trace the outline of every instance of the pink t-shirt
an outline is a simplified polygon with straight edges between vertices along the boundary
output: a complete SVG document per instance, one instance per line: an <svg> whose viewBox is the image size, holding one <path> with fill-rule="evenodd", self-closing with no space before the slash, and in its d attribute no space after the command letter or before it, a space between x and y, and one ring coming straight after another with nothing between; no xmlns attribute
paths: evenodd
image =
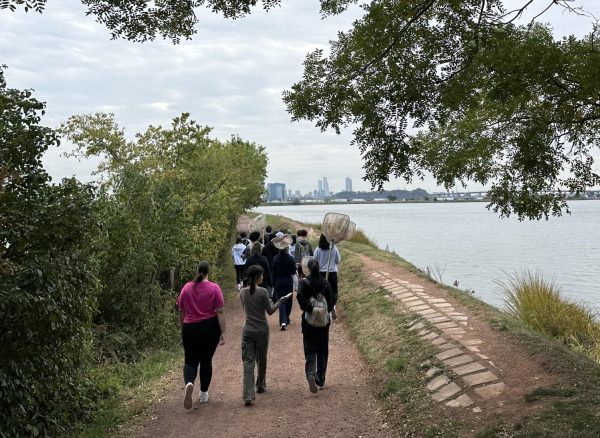
<svg viewBox="0 0 600 438"><path fill-rule="evenodd" d="M202 281L197 283L191 282L186 283L181 291L177 301L177 307L184 312L184 323L193 323L202 321L216 316L215 309L224 307L224 301L221 289L217 284L210 281Z"/></svg>

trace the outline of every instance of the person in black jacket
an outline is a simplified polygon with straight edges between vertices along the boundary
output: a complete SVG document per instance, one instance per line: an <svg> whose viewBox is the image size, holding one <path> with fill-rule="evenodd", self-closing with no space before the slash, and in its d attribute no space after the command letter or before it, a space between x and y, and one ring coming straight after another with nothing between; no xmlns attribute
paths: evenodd
<svg viewBox="0 0 600 438"><path fill-rule="evenodd" d="M262 255L266 258L268 262L270 267L270 271L273 272L273 261L275 256L280 251L273 246L271 239L277 237L274 233L269 235L269 242L262 247ZM267 288L268 292L271 299L273 299L273 287Z"/></svg>
<svg viewBox="0 0 600 438"><path fill-rule="evenodd" d="M272 276L271 267L268 261L265 257L261 255L262 247L260 242L256 241L251 245L251 249L250 256L246 260L244 274L245 284L247 284L247 272L249 267L253 265L259 265L263 270L263 281L259 286L272 291L273 289L273 281Z"/></svg>
<svg viewBox="0 0 600 438"><path fill-rule="evenodd" d="M288 252L292 240L290 234L282 234L278 237L274 237L270 242L279 252L274 258L273 263L273 276L274 290L273 299L277 300L282 297L293 291L293 276L296 272L296 265L294 259ZM280 325L282 332L290 323L290 317L293 300L288 300L279 307Z"/></svg>
<svg viewBox="0 0 600 438"><path fill-rule="evenodd" d="M315 297L320 293L325 297L327 304L327 311L331 312L334 307L333 294L328 281L321 277L319 264L316 259L312 258L308 261L307 270L303 273L307 276L299 282L297 297L298 303L302 311L302 326L303 342L305 358L305 371L310 391L315 393L320 389L324 389L328 357L328 347L330 322L324 327L317 327L310 325L306 319L306 313L310 314L313 309L313 304L310 299Z"/></svg>

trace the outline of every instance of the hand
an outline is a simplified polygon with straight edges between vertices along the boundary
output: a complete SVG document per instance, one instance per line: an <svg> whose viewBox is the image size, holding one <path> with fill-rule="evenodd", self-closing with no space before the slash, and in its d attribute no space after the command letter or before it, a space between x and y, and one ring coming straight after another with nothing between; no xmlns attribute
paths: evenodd
<svg viewBox="0 0 600 438"><path fill-rule="evenodd" d="M285 294L284 299L290 299L292 297L293 293L290 293L286 295Z"/></svg>
<svg viewBox="0 0 600 438"><path fill-rule="evenodd" d="M221 334L220 338L219 345L224 345L225 343L225 339L224 334Z"/></svg>

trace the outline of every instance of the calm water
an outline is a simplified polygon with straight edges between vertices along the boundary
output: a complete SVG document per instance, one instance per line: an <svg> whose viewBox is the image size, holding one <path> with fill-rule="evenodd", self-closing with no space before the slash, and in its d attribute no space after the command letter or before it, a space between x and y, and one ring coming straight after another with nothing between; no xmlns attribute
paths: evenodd
<svg viewBox="0 0 600 438"><path fill-rule="evenodd" d="M502 219L487 210L484 203L375 204L368 205L280 206L258 207L259 212L282 215L301 221L319 223L328 211L348 214L361 230L382 248L389 248L421 269L429 267L436 277L440 275L444 283L451 284L458 279L460 288L475 291L475 296L497 307L503 307L503 298L495 281L506 281L507 275L527 269L531 271L538 269L548 278L553 278L564 296L600 309L600 228L598 224L600 217L600 201L571 201L569 206L573 214L540 222L520 222L516 219Z"/></svg>

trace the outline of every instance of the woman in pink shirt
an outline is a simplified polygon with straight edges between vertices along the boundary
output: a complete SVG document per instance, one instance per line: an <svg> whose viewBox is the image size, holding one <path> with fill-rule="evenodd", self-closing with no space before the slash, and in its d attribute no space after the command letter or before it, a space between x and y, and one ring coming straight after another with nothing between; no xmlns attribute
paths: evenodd
<svg viewBox="0 0 600 438"><path fill-rule="evenodd" d="M185 362L183 371L184 379L186 385L185 390L184 407L189 410L192 406L193 385L199 370L200 387L199 398L200 403L208 403L208 390L212 376L212 359L218 344L224 345L226 328L224 312L224 301L221 289L217 284L208 280L210 266L207 261L201 261L198 266L195 278L183 286L177 301L177 306L179 310L182 329L182 338L185 355Z"/></svg>

